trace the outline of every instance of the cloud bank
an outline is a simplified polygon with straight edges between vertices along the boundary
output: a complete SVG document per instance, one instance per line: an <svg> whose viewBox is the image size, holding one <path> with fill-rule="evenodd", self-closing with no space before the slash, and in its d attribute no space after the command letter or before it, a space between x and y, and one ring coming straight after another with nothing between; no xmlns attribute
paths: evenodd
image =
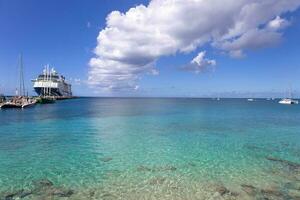
<svg viewBox="0 0 300 200"><path fill-rule="evenodd" d="M158 74L155 64L160 57L182 53L186 54L191 52L206 45L210 45L214 48L231 56L236 57L240 57L244 55L244 51L271 46L281 41L283 29L289 24L287 19L281 18L285 13L294 11L300 6L300 0L199 0L151 0L148 6L141 5L131 8L125 14L115 10L109 14L106 19L106 27L100 31L97 40L97 45L94 51L95 55L89 62L90 67L88 81L90 85L106 90L130 90L138 88L138 81L144 74ZM199 58L200 64L197 63L197 56L193 64L199 70L201 65L213 65L212 60L204 60L203 51Z"/></svg>

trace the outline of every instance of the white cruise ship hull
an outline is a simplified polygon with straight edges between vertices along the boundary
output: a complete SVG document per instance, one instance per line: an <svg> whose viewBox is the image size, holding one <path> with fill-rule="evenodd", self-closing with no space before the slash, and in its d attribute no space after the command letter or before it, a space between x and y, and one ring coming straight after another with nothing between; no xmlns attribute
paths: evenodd
<svg viewBox="0 0 300 200"><path fill-rule="evenodd" d="M67 84L56 83L50 82L35 82L34 85L34 89L36 93L40 96L56 96L71 97L72 95L71 89L71 85Z"/></svg>
<svg viewBox="0 0 300 200"><path fill-rule="evenodd" d="M49 66L46 66L43 72L43 74L40 74L37 79L31 81L34 83L33 87L36 93L40 96L49 96L60 97L64 97L68 98L73 96L72 95L71 84L68 84L63 76L59 75L53 68L50 72L49 70Z"/></svg>

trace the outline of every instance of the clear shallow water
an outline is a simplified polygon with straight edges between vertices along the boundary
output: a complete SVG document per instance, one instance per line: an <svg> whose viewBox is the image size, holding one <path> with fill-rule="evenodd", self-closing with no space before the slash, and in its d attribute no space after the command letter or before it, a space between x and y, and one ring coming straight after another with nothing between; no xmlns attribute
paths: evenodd
<svg viewBox="0 0 300 200"><path fill-rule="evenodd" d="M72 188L75 192L69 199L209 199L216 191L216 186L221 184L240 196L223 197L242 199L253 198L242 191L241 184L248 184L260 188L278 187L288 192L287 183L300 183L300 170L291 170L287 163L270 161L267 157L277 158L300 164L300 106L283 106L274 101L259 100L255 102L248 102L244 99L224 99L220 101L214 101L210 99L149 99L84 98L58 102L52 105L40 105L24 110L0 110L0 194L23 189L33 189L35 180L46 179L51 180L56 187ZM27 198L34 199L33 195Z"/></svg>

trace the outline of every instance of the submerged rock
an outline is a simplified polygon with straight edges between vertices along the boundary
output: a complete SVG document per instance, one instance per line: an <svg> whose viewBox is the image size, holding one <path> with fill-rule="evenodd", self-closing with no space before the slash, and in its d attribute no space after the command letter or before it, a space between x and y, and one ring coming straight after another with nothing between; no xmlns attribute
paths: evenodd
<svg viewBox="0 0 300 200"><path fill-rule="evenodd" d="M70 189L55 188L54 187L50 193L51 195L61 197L69 197L74 194L74 191Z"/></svg>
<svg viewBox="0 0 300 200"><path fill-rule="evenodd" d="M29 191L23 189L15 192L9 193L7 193L2 199L0 196L0 200L13 200L22 199L32 195L37 198L35 199L53 199L54 196L59 197L69 197L74 194L74 190L56 187L55 187L52 182L47 179L44 179L33 182L34 188L34 189Z"/></svg>
<svg viewBox="0 0 300 200"><path fill-rule="evenodd" d="M34 187L33 191L32 191L34 195L43 195L50 192L47 191L52 188L54 184L50 180L46 179L40 179L42 180L37 180L33 182Z"/></svg>
<svg viewBox="0 0 300 200"><path fill-rule="evenodd" d="M152 171L154 170L146 166L141 165L139 166L138 166L137 170L140 171Z"/></svg>
<svg viewBox="0 0 300 200"><path fill-rule="evenodd" d="M235 197L239 196L239 193L231 191L222 184L217 184L216 187L216 191L221 197L226 196L231 199L231 198L235 198Z"/></svg>
<svg viewBox="0 0 300 200"><path fill-rule="evenodd" d="M266 199L286 199L285 195L278 189L280 188L272 187L271 188L263 189L261 191L262 196Z"/></svg>
<svg viewBox="0 0 300 200"><path fill-rule="evenodd" d="M299 182L300 180L300 173L298 174L296 170L291 170L293 171L289 170L288 171L286 170L270 170L272 171L267 171L270 173L274 175L282 177L284 179L286 179L293 182Z"/></svg>
<svg viewBox="0 0 300 200"><path fill-rule="evenodd" d="M114 158L108 157L104 157L100 159L102 162L108 162L112 160Z"/></svg>
<svg viewBox="0 0 300 200"><path fill-rule="evenodd" d="M153 178L149 180L149 184L154 185L159 184L163 184L165 182L166 178L164 177L157 177Z"/></svg>
<svg viewBox="0 0 300 200"><path fill-rule="evenodd" d="M117 198L118 197L114 195L109 193L104 193L106 194L101 195L101 200L116 200Z"/></svg>
<svg viewBox="0 0 300 200"><path fill-rule="evenodd" d="M159 170L166 171L173 171L177 170L177 168L173 166L166 166L159 168Z"/></svg>
<svg viewBox="0 0 300 200"><path fill-rule="evenodd" d="M271 161L280 163L285 165L289 167L294 170L299 169L300 171L300 164L286 160L278 158L272 157L266 157L266 159Z"/></svg>
<svg viewBox="0 0 300 200"><path fill-rule="evenodd" d="M244 147L251 150L260 151L264 151L265 149L261 147L255 145L247 144L245 145L244 146Z"/></svg>
<svg viewBox="0 0 300 200"><path fill-rule="evenodd" d="M241 186L243 191L247 193L248 195L255 196L257 192L257 188L251 185L243 184Z"/></svg>
<svg viewBox="0 0 300 200"><path fill-rule="evenodd" d="M176 171L177 169L176 167L167 165L168 166L154 167L152 168L145 166L142 165L138 167L137 170L140 171L156 172L161 171Z"/></svg>
<svg viewBox="0 0 300 200"><path fill-rule="evenodd" d="M283 200L290 199L286 194L281 191L281 188L279 188L275 186L263 189L260 189L255 187L251 185L244 184L242 185L241 186L243 191L247 193L250 196L255 197L255 199L272 200Z"/></svg>
<svg viewBox="0 0 300 200"><path fill-rule="evenodd" d="M42 180L35 181L34 184L35 187L32 193L33 194L40 197L46 198L55 196L60 197L69 197L74 194L74 191L70 189L62 188L54 186L53 182L47 179L40 179Z"/></svg>
<svg viewBox="0 0 300 200"><path fill-rule="evenodd" d="M170 187L172 190L179 190L181 188L179 186L175 185L174 185Z"/></svg>
<svg viewBox="0 0 300 200"><path fill-rule="evenodd" d="M118 176L122 174L122 171L118 170L109 170L105 172L105 178L114 177Z"/></svg>
<svg viewBox="0 0 300 200"><path fill-rule="evenodd" d="M90 190L92 191L89 191L89 195L90 197L94 197L96 192L94 190Z"/></svg>
<svg viewBox="0 0 300 200"><path fill-rule="evenodd" d="M211 196L210 196L208 200L224 200L224 199L220 193L216 192Z"/></svg>
<svg viewBox="0 0 300 200"><path fill-rule="evenodd" d="M221 185L219 185L218 187L217 185L216 191L222 196L228 193L230 193L230 192L225 186Z"/></svg>
<svg viewBox="0 0 300 200"><path fill-rule="evenodd" d="M48 187L53 186L53 182L49 181L51 180L46 179L42 179L34 182L35 187Z"/></svg>
<svg viewBox="0 0 300 200"><path fill-rule="evenodd" d="M30 191L26 191L23 189L15 192L9 193L5 195L4 196L3 200L12 200L17 199L24 198L32 194L32 192ZM2 200L2 198L0 199Z"/></svg>
<svg viewBox="0 0 300 200"><path fill-rule="evenodd" d="M32 195L32 191L24 191L20 194L19 195L20 198L24 198L30 195Z"/></svg>
<svg viewBox="0 0 300 200"><path fill-rule="evenodd" d="M288 189L290 189L299 190L300 192L300 182L290 182L286 183L284 187Z"/></svg>
<svg viewBox="0 0 300 200"><path fill-rule="evenodd" d="M196 164L192 162L189 162L188 165L192 167L196 167Z"/></svg>
<svg viewBox="0 0 300 200"><path fill-rule="evenodd" d="M288 193L287 191L289 198L290 196L290 199L296 200L300 200L300 190L290 189L289 191L288 189Z"/></svg>

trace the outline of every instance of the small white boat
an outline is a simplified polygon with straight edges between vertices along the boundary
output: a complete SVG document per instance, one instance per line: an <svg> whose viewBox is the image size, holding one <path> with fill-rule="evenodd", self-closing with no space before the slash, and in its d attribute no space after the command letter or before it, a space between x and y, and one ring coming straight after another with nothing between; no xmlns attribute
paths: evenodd
<svg viewBox="0 0 300 200"><path fill-rule="evenodd" d="M284 98L286 99L282 99L278 102L281 104L290 105L296 104L300 103L296 100L289 98Z"/></svg>
<svg viewBox="0 0 300 200"><path fill-rule="evenodd" d="M255 100L253 98L249 98L249 99L246 100L249 101L251 102Z"/></svg>
<svg viewBox="0 0 300 200"><path fill-rule="evenodd" d="M298 100L295 100L291 97L293 97L292 94L292 90L290 86L289 93L289 98L284 98L282 99L277 103L282 104L289 105L298 104L299 103Z"/></svg>

